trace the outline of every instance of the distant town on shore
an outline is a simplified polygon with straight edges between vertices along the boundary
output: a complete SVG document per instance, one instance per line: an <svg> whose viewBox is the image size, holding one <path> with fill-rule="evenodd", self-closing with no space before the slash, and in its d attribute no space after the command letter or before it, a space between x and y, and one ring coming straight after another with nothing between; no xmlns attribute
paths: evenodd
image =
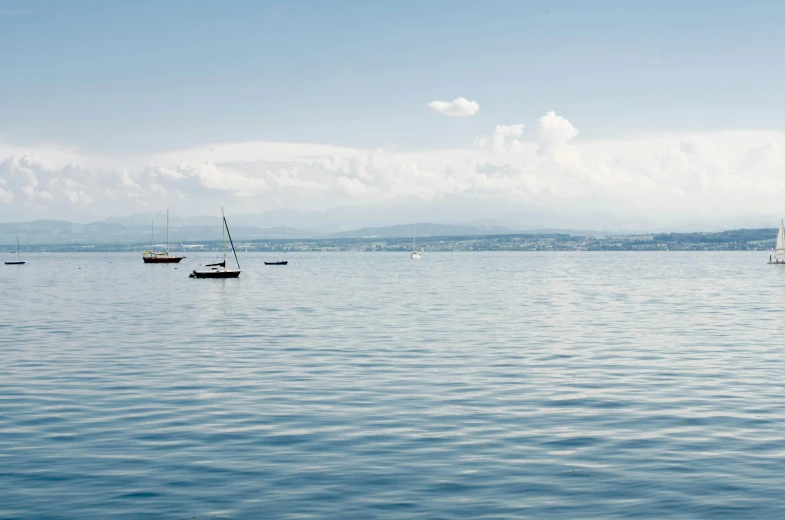
<svg viewBox="0 0 785 520"><path fill-rule="evenodd" d="M595 232L551 230L515 232L491 227L438 225L417 223L417 245L429 252L515 251L764 251L773 249L777 233L776 228L730 230L721 232L606 234ZM0 224L0 248L10 250L16 248L16 236L20 236L23 252L136 252L151 247L150 239L144 240L144 234L150 235L150 226L131 227L105 224L75 224L68 222L39 221L30 223ZM411 226L401 225L382 228L369 228L338 233L333 236L290 236L307 233L290 228L260 229L239 227L233 233L238 252L337 252L346 251L369 252L408 252L412 246L412 237L404 234ZM179 230L186 251L220 251L222 244L220 240L202 240L201 235L215 237L215 230L208 226L200 227L189 226ZM156 238L158 243L165 239L162 231Z"/></svg>

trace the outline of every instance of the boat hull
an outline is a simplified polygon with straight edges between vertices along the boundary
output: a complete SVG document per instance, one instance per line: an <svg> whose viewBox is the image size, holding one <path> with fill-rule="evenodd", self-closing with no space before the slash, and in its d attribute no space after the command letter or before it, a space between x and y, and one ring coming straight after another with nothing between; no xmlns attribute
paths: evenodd
<svg viewBox="0 0 785 520"><path fill-rule="evenodd" d="M144 263L179 263L185 257L143 257Z"/></svg>
<svg viewBox="0 0 785 520"><path fill-rule="evenodd" d="M7 261L6 260L5 265L23 265L27 262L23 261Z"/></svg>
<svg viewBox="0 0 785 520"><path fill-rule="evenodd" d="M267 265L280 265L284 266L288 264L288 261L269 262L265 261L264 264Z"/></svg>
<svg viewBox="0 0 785 520"><path fill-rule="evenodd" d="M189 277L194 278L235 278L239 277L241 270L218 270L202 271L194 270Z"/></svg>

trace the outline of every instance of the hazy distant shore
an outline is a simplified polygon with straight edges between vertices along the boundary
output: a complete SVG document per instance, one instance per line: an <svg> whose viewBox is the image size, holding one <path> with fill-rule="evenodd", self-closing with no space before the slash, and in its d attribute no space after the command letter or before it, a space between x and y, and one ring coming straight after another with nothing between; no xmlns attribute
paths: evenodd
<svg viewBox="0 0 785 520"><path fill-rule="evenodd" d="M434 252L510 251L764 251L773 249L776 229L745 229L711 233L675 233L603 236L589 236L558 233L447 236L425 236L417 238L417 249ZM241 236L234 236L236 249L241 252L273 252L278 253L348 251L369 252L397 252L410 251L412 247L412 237L385 237L294 239L269 239L243 240ZM149 249L151 244L142 242L126 243L116 243L86 240L70 243L31 243L22 236L22 252L134 252ZM217 251L221 249L221 241L185 241L184 246L187 251ZM13 244L4 236L5 244L0 247L7 252L15 249L15 239ZM166 243L156 240L155 249L164 248ZM180 250L179 242L171 242L171 250Z"/></svg>

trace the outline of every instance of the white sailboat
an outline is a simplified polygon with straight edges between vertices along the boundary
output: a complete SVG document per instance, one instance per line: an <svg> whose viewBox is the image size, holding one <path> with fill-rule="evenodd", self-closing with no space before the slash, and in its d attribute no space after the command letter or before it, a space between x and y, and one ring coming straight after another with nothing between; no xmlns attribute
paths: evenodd
<svg viewBox="0 0 785 520"><path fill-rule="evenodd" d="M169 210L167 210L167 222L166 231L167 243L165 252L158 252L154 251L154 222L151 222L151 246L150 250L143 253L143 259L144 263L179 263L185 256L185 250L176 227L175 226L175 231L180 242L183 252L183 256L177 256L170 254L169 227Z"/></svg>
<svg viewBox="0 0 785 520"><path fill-rule="evenodd" d="M421 259L421 252L418 251L416 247L416 223L414 224L413 245L413 251L411 254L411 259Z"/></svg>
<svg viewBox="0 0 785 520"><path fill-rule="evenodd" d="M773 258L770 256L769 264L781 264L785 265L785 223L782 218L777 238Z"/></svg>

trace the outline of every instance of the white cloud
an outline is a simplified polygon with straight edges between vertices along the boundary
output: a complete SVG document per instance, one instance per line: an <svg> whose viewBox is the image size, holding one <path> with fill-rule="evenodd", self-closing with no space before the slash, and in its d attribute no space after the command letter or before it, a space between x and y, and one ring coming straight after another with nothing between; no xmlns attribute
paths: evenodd
<svg viewBox="0 0 785 520"><path fill-rule="evenodd" d="M513 125L497 125L491 138L483 137L478 137L477 141L481 148L488 149L497 152L509 152L521 150L524 144L516 138L523 135L524 124L515 124Z"/></svg>
<svg viewBox="0 0 785 520"><path fill-rule="evenodd" d="M541 151L548 152L565 147L568 143L578 135L578 130L566 119L557 115L552 111L544 115L538 120L537 133L537 140Z"/></svg>
<svg viewBox="0 0 785 520"><path fill-rule="evenodd" d="M428 104L428 107L444 115L456 117L467 117L475 115L479 110L479 105L476 101L471 101L460 96L451 102L443 101L433 101Z"/></svg>
<svg viewBox="0 0 785 520"><path fill-rule="evenodd" d="M169 208L182 216L208 214L223 204L236 213L257 213L276 209L319 210L365 206L403 207L415 203L433 208L452 200L466 216L469 209L478 217L493 215L502 206L523 212L540 206L567 215L579 208L585 212L599 211L664 220L702 216L776 215L783 212L785 165L781 153L785 148L784 133L756 131L721 132L577 142L578 131L569 120L550 112L539 119L529 139L522 124L499 125L468 148L413 151L368 150L313 144L255 142L218 144L138 157L131 162L122 157L98 159L55 147L44 147L37 151L0 143L0 220L27 220L47 218L90 220ZM570 225L580 227L589 225L579 219ZM438 220L442 214L434 212L430 218Z"/></svg>

